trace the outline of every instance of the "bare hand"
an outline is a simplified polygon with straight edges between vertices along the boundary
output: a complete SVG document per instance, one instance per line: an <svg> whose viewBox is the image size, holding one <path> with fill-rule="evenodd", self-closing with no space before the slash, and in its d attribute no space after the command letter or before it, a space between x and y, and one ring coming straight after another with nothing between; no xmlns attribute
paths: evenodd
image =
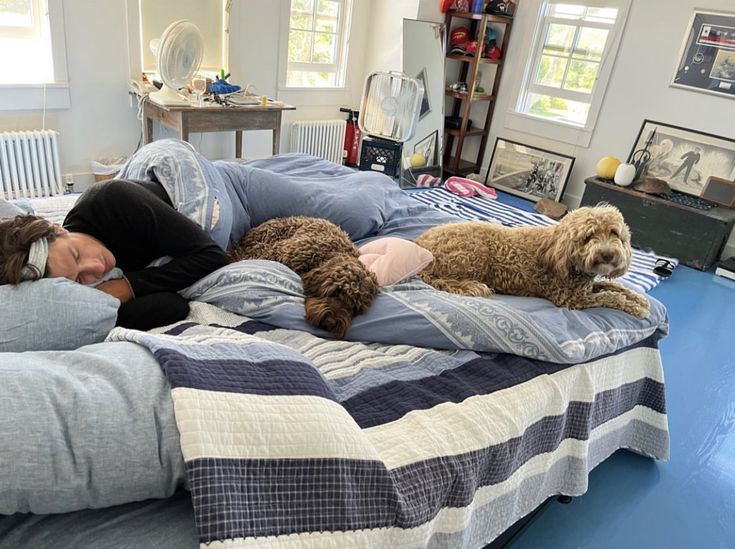
<svg viewBox="0 0 735 549"><path fill-rule="evenodd" d="M102 283L95 287L100 290L118 299L123 303L126 303L134 298L133 292L127 280L123 278L123 279L110 280Z"/></svg>

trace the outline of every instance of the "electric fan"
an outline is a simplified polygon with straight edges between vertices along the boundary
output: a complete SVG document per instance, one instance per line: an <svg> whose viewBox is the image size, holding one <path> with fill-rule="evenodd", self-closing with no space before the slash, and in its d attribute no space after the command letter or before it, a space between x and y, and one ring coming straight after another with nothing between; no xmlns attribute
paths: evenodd
<svg viewBox="0 0 735 549"><path fill-rule="evenodd" d="M396 178L400 170L402 143L414 137L420 111L420 105L423 94L423 87L418 80L399 73L373 72L367 76L359 113L358 124L363 134L359 168L363 170L379 171Z"/></svg>
<svg viewBox="0 0 735 549"><path fill-rule="evenodd" d="M164 86L158 91L150 94L149 98L157 104L166 106L187 105L191 104L187 98L180 94L177 90L189 83L200 67L203 55L204 44L202 35L197 26L187 20L178 20L168 26L159 39L150 40L150 48L157 60L158 72Z"/></svg>

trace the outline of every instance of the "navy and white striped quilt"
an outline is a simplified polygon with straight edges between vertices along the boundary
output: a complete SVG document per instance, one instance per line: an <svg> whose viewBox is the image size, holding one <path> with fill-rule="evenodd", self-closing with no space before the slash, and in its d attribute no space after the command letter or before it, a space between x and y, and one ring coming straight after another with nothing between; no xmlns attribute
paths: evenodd
<svg viewBox="0 0 735 549"><path fill-rule="evenodd" d="M202 547L305 547L482 547L552 494L578 495L586 491L588 471L622 447L658 459L668 458L668 433L661 365L656 335L618 353L572 366L512 356L327 340L299 331L280 329L195 302L189 320L161 333L114 330L109 339L133 341L148 347L161 364L171 384L175 411Z"/></svg>
<svg viewBox="0 0 735 549"><path fill-rule="evenodd" d="M558 222L540 214L526 211L498 201L479 198L463 198L453 194L443 188L435 188L430 190L410 193L412 197L422 203L449 214L471 220L495 220L508 227L531 226L549 226ZM648 252L634 249L630 269L620 280L640 292L647 293L663 279L653 272L656 261L663 256ZM678 265L678 259L665 257L674 266Z"/></svg>

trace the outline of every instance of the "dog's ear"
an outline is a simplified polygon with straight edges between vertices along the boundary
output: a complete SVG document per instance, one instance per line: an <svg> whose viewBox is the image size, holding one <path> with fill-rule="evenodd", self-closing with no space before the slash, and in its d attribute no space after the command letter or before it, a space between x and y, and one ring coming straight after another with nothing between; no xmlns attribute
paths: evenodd
<svg viewBox="0 0 735 549"><path fill-rule="evenodd" d="M345 307L357 314L367 311L379 289L377 278L374 273L367 270L356 258L342 254L331 258L320 266L301 275L304 286L305 296L336 297L343 303Z"/></svg>
<svg viewBox="0 0 735 549"><path fill-rule="evenodd" d="M315 326L326 330L334 334L338 339L344 339L352 321L352 313L338 298L326 297L307 297L304 304L305 310L305 319L311 324Z"/></svg>
<svg viewBox="0 0 735 549"><path fill-rule="evenodd" d="M552 229L544 232L540 245L540 262L546 271L559 277L566 278L572 273L573 265L572 257L575 247L575 238L560 224Z"/></svg>

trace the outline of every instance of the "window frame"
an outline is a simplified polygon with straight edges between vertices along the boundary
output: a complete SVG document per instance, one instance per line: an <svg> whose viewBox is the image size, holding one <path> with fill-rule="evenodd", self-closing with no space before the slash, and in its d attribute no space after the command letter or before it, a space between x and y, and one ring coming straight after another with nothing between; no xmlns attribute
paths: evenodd
<svg viewBox="0 0 735 549"><path fill-rule="evenodd" d="M347 64L350 36L350 31L353 9L353 0L334 0L341 4L339 17L337 37L337 58L334 63L325 64L305 63L289 63L288 58L288 47L290 31L291 0L282 0L281 4L283 16L281 20L278 81L278 90L284 92L343 91L347 90ZM291 86L287 85L289 66L295 67L299 70L305 70L311 72L337 72L339 82L334 86Z"/></svg>
<svg viewBox="0 0 735 549"><path fill-rule="evenodd" d="M67 66L63 8L63 0L39 0L40 14L46 7L48 14L48 20L53 61L54 82L44 83L16 83L0 84L0 111L36 110L41 109L67 109L71 107L70 94Z"/></svg>
<svg viewBox="0 0 735 549"><path fill-rule="evenodd" d="M538 5L538 17L524 59L528 59L516 86L517 93L507 113L505 126L510 129L538 135L582 147L588 147L599 115L627 20L632 0L571 0L567 2L556 0L539 0ZM547 28L553 23L570 24L576 27L604 28L610 30L601 58L596 80L591 94L551 87L546 87L533 83L540 63L543 50L543 43ZM571 122L549 119L522 111L530 93L541 93L574 101L582 101L590 104L586 121L584 125ZM591 21L582 21L551 16L550 3L568 3L601 8L607 7L619 9L615 22L612 26Z"/></svg>

